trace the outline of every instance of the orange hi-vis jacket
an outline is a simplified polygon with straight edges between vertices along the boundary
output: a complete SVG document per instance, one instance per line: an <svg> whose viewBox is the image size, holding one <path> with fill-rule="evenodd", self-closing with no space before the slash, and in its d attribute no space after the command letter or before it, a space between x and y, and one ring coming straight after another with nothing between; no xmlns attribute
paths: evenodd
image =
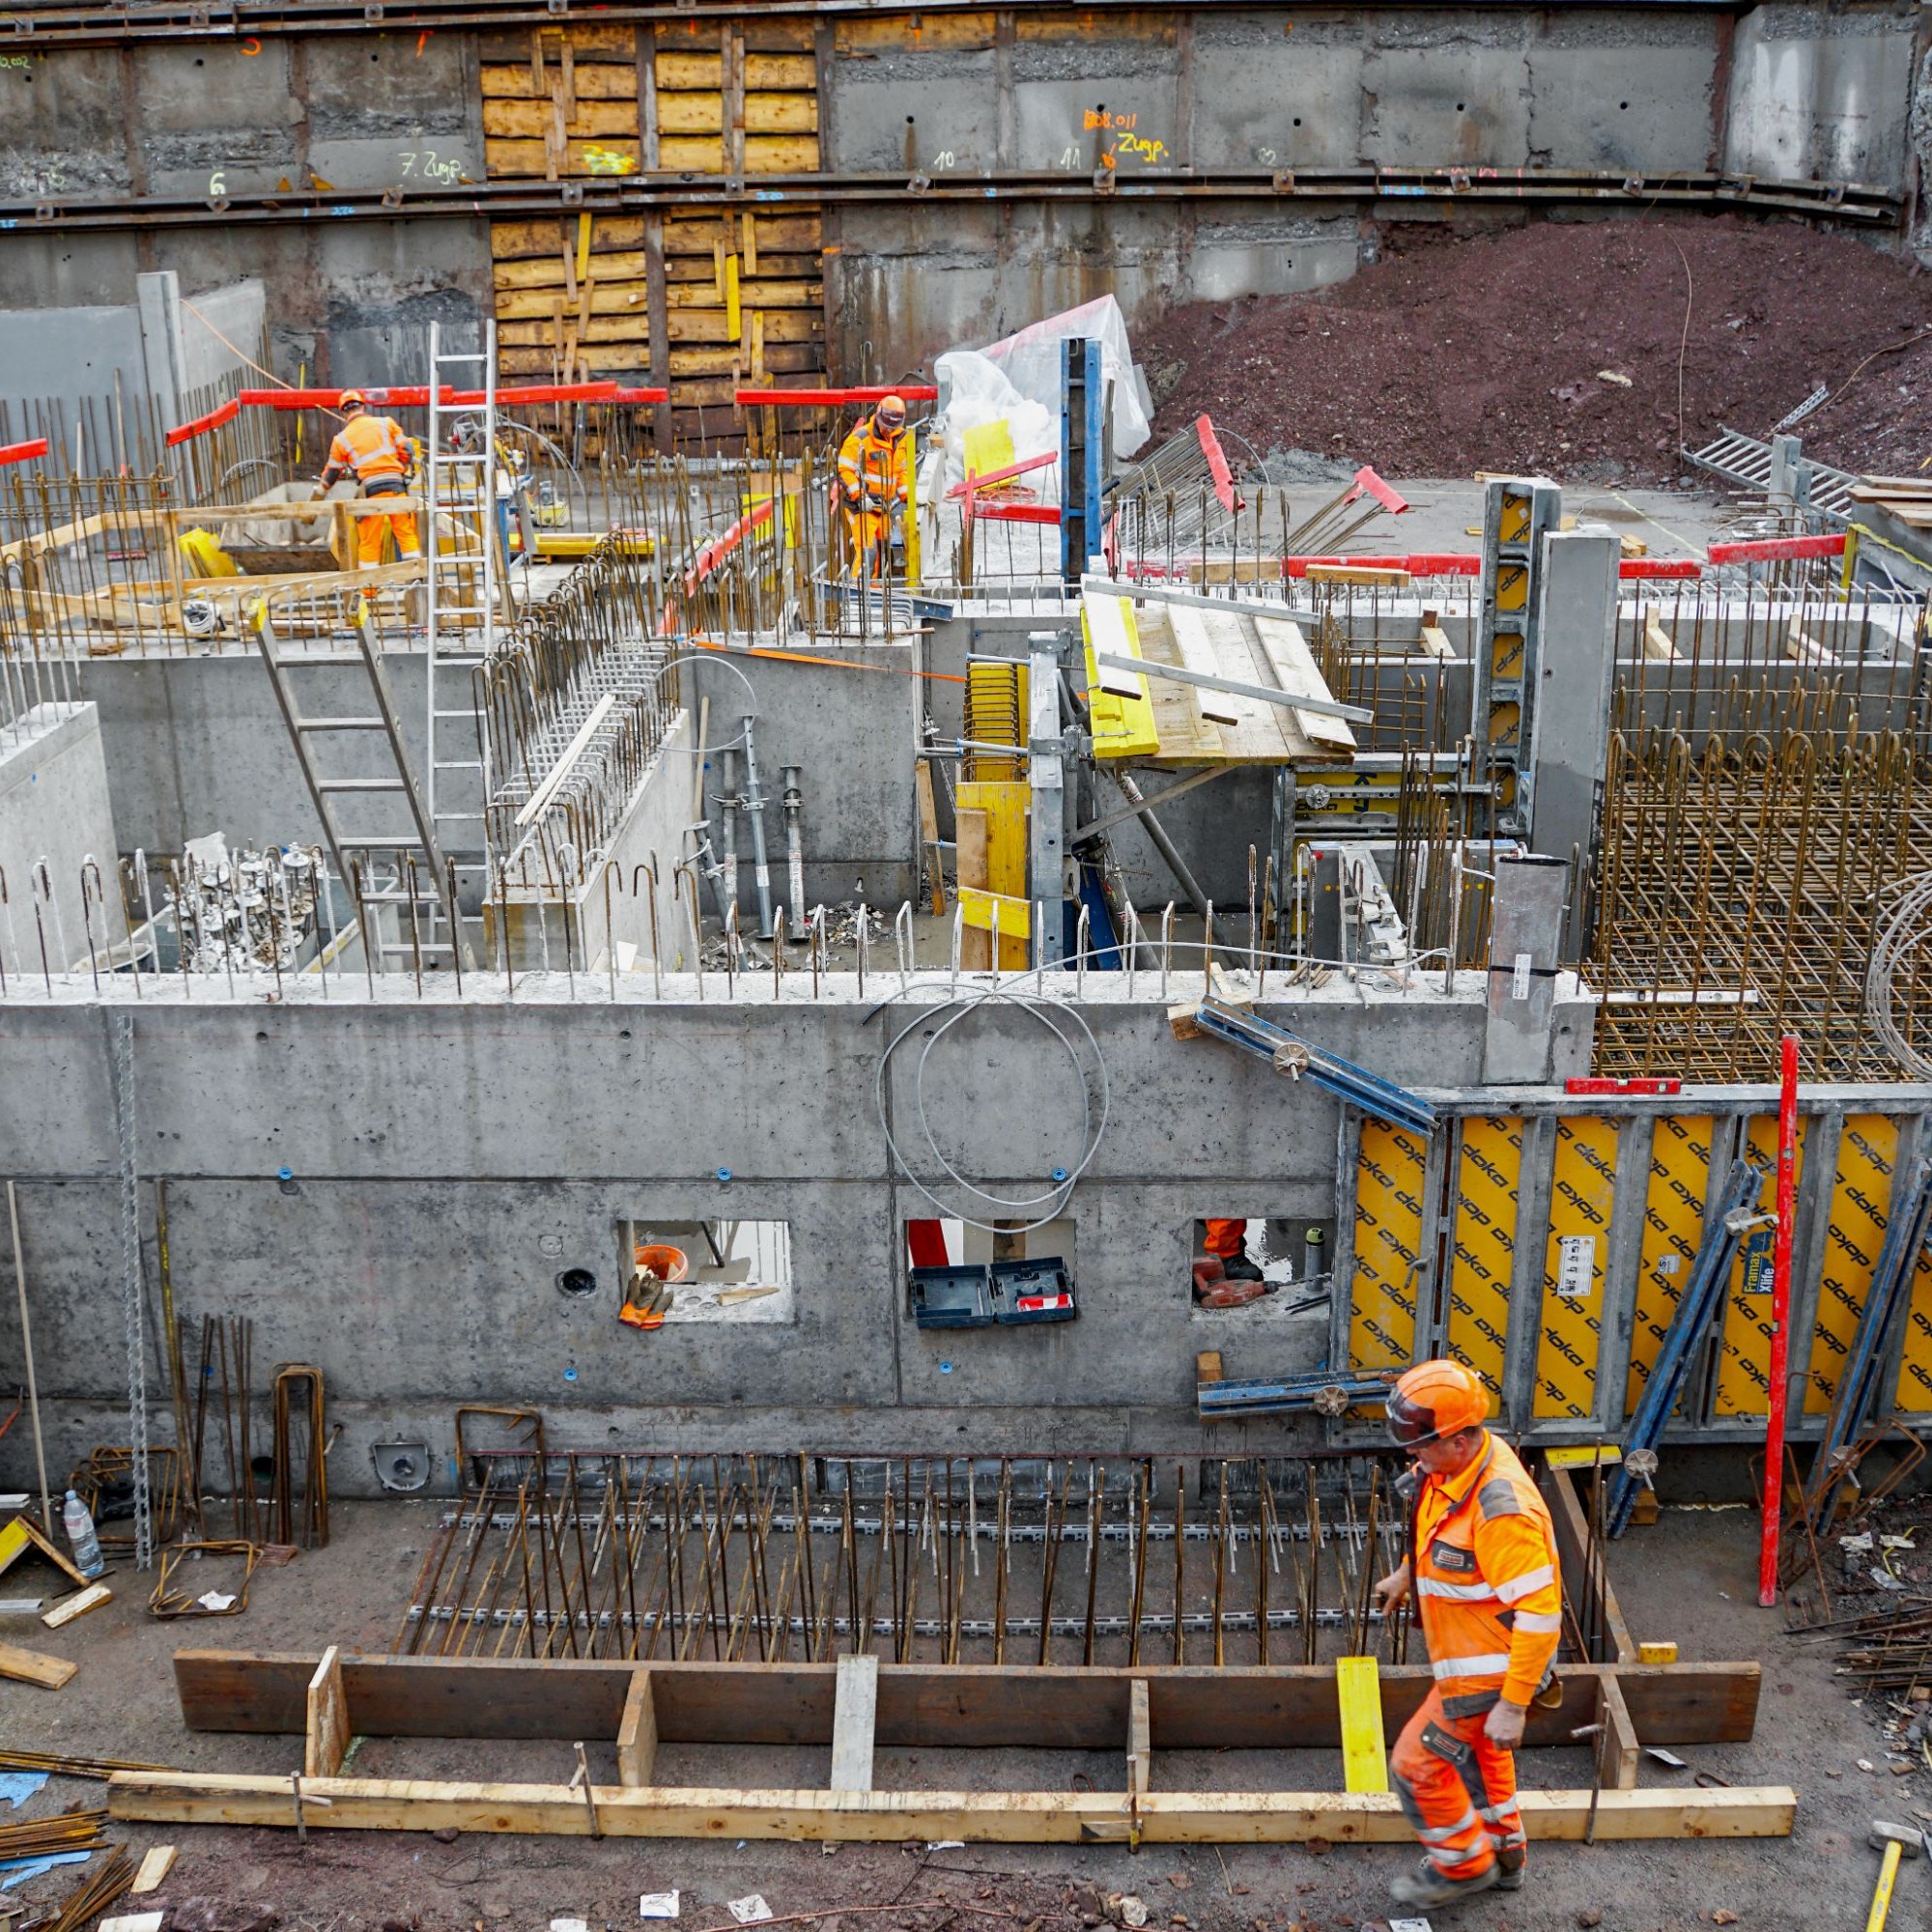
<svg viewBox="0 0 1932 1932"><path fill-rule="evenodd" d="M346 472L353 472L366 491L386 495L389 486L400 486L410 467L412 452L407 437L393 419L365 412L345 422L330 443L324 478L326 483Z"/></svg>
<svg viewBox="0 0 1932 1932"><path fill-rule="evenodd" d="M1414 1585L1435 1685L1449 1718L1473 1717L1502 1698L1526 1707L1544 1683L1560 1639L1562 1598L1550 1511L1514 1451L1487 1430L1483 1449L1470 1466L1454 1478L1430 1477L1417 1499Z"/></svg>
<svg viewBox="0 0 1932 1932"><path fill-rule="evenodd" d="M878 435L870 415L848 433L839 449L838 466L841 482L848 490L855 485L884 505L907 501L910 496L912 433L903 427L895 437Z"/></svg>

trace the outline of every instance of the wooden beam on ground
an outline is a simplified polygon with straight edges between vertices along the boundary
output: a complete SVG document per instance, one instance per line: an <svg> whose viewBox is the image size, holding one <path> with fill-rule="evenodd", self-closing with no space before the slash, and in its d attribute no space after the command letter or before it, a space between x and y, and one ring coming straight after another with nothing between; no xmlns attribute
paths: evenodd
<svg viewBox="0 0 1932 1932"><path fill-rule="evenodd" d="M48 1629L55 1630L112 1600L112 1590L105 1583L94 1583L84 1590L64 1600L43 1615L42 1622Z"/></svg>
<svg viewBox="0 0 1932 1932"><path fill-rule="evenodd" d="M1332 1666L1023 1666L880 1664L874 1741L884 1748L1010 1747L1117 1751L1126 1732L1130 1684L1145 1679L1162 1749L1338 1747L1342 1735ZM561 1740L616 1736L637 1666L629 1662L350 1657L338 1660L356 1731L363 1735ZM665 1743L828 1745L833 1737L837 1668L827 1663L727 1663L691 1660L650 1665L658 1737ZM191 1730L302 1735L316 1657L182 1649L174 1662L184 1720ZM1616 1665L1621 1691L1642 1744L1743 1743L1752 1736L1761 1679L1757 1662ZM1555 1710L1531 1709L1527 1737L1531 1746L1564 1744L1572 1728L1595 1719L1599 1664L1557 1668L1565 1701ZM1427 1666L1388 1666L1379 1672L1385 1735L1391 1738L1420 1706L1433 1682Z"/></svg>
<svg viewBox="0 0 1932 1932"><path fill-rule="evenodd" d="M51 1657L10 1644L0 1643L0 1677L47 1689L60 1689L75 1675L78 1666L71 1661Z"/></svg>
<svg viewBox="0 0 1932 1932"><path fill-rule="evenodd" d="M150 1848L144 1855L130 1889L132 1895L143 1895L156 1889L165 1880L177 1860L178 1848L172 1845L160 1845Z"/></svg>
<svg viewBox="0 0 1932 1932"><path fill-rule="evenodd" d="M854 1792L597 1787L592 1795L599 1833L608 1837L899 1842L957 1838L972 1842L1095 1842L1123 1838L1135 1817L1142 1840L1157 1842L1406 1842L1411 1833L1394 1795L1301 1793ZM592 1830L584 1794L571 1786L365 1778L302 1779L308 1830L417 1830L584 1836ZM1784 1836L1791 1831L1797 1797L1788 1786L1695 1790L1604 1790L1597 1807L1598 1840ZM297 1820L290 1779L278 1776L145 1771L115 1773L108 1783L108 1811L123 1821L293 1827ZM1582 1839L1592 1804L1589 1790L1523 1791L1520 1799L1526 1833L1539 1841Z"/></svg>
<svg viewBox="0 0 1932 1932"><path fill-rule="evenodd" d="M1605 1726L1599 1742L1605 1783L1622 1791L1635 1789L1641 1747L1614 1672L1605 1671L1599 1678L1598 1720Z"/></svg>
<svg viewBox="0 0 1932 1932"><path fill-rule="evenodd" d="M829 1789L835 1793L869 1793L873 1788L873 1758L877 1707L879 1663L876 1655L842 1656L838 1660Z"/></svg>
<svg viewBox="0 0 1932 1932"><path fill-rule="evenodd" d="M306 1696L304 1768L304 1778L331 1777L340 1771L352 1734L347 1692L344 1686L338 1649L331 1644L325 1653L309 1684Z"/></svg>
<svg viewBox="0 0 1932 1932"><path fill-rule="evenodd" d="M640 1668L633 1671L617 1734L616 1752L620 1781L628 1787L645 1787L651 1785L658 1744L650 1669Z"/></svg>
<svg viewBox="0 0 1932 1932"><path fill-rule="evenodd" d="M1617 1665L1631 1663L1638 1654L1611 1587L1600 1553L1595 1564L1589 1559L1592 1546L1588 1520L1568 1469L1548 1469L1543 1480L1544 1492L1550 1507L1565 1593L1582 1620L1603 1634ZM1611 1470L1605 1465L1600 1478L1607 1483Z"/></svg>

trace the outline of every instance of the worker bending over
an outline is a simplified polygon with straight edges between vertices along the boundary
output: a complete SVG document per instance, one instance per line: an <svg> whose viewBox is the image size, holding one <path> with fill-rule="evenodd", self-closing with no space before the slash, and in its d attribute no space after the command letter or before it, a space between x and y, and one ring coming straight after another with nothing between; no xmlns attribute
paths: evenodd
<svg viewBox="0 0 1932 1932"><path fill-rule="evenodd" d="M1415 1593L1435 1681L1428 1696L1403 1730L1391 1754L1390 1771L1401 1804L1427 1853L1419 1874L1397 1877L1392 1893L1403 1905L1437 1909L1490 1889L1521 1889L1526 1851L1512 1754L1523 1736L1527 1709L1550 1677L1561 1628L1561 1587L1549 1510L1514 1451L1482 1426L1489 1412L1489 1393L1470 1370L1452 1360L1431 1360L1403 1374L1386 1404L1391 1437L1417 1460L1403 1486L1414 1490L1410 1555L1375 1588L1386 1611Z"/></svg>
<svg viewBox="0 0 1932 1932"><path fill-rule="evenodd" d="M913 437L906 427L906 406L900 397L891 394L878 401L870 416L857 423L842 441L838 460L839 488L843 502L848 554L860 574L883 578L889 564L894 519L903 514L911 497Z"/></svg>
<svg viewBox="0 0 1932 1932"><path fill-rule="evenodd" d="M327 463L314 496L321 497L343 474L354 474L365 498L407 495L407 478L413 459L411 442L394 419L369 414L364 395L353 389L343 392L339 402L346 419L330 444ZM393 532L400 560L416 561L421 555L414 515L405 510L385 516L373 514L357 518L357 559L359 569L376 569L381 563L385 526Z"/></svg>

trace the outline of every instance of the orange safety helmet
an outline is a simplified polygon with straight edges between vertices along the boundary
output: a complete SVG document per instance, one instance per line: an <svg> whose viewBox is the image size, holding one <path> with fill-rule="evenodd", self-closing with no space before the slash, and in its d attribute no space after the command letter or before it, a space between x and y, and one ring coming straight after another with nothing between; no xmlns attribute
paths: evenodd
<svg viewBox="0 0 1932 1932"><path fill-rule="evenodd" d="M906 415L906 406L902 398L895 394L889 394L878 401L874 411L874 422L877 427L888 432L895 431L903 427Z"/></svg>
<svg viewBox="0 0 1932 1932"><path fill-rule="evenodd" d="M349 389L341 393L338 406L343 409L366 407L366 397L360 390Z"/></svg>
<svg viewBox="0 0 1932 1932"><path fill-rule="evenodd" d="M1387 1399L1386 1411L1391 1437L1398 1446L1407 1449L1482 1425L1490 1413L1490 1394L1480 1379L1463 1364L1449 1359L1434 1359L1412 1367L1400 1378Z"/></svg>

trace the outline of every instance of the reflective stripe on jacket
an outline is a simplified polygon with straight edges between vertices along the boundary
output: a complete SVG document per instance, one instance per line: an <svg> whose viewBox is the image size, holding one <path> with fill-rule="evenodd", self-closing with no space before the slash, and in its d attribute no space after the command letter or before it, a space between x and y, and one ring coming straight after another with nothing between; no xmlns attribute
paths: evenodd
<svg viewBox="0 0 1932 1932"><path fill-rule="evenodd" d="M365 487L381 479L402 480L412 460L409 442L399 425L393 419L363 413L347 421L331 441L325 475L353 472Z"/></svg>
<svg viewBox="0 0 1932 1932"><path fill-rule="evenodd" d="M905 501L910 496L910 469L911 431L904 429L890 438L879 436L870 416L847 433L837 459L840 480L848 489L855 485L883 502Z"/></svg>
<svg viewBox="0 0 1932 1932"><path fill-rule="evenodd" d="M1560 1638L1563 1598L1549 1510L1514 1451L1487 1431L1482 1449L1469 1468L1452 1479L1430 1477L1417 1499L1415 1590L1435 1678L1449 1715L1462 1718L1486 1709L1501 1697L1527 1706L1547 1675Z"/></svg>

